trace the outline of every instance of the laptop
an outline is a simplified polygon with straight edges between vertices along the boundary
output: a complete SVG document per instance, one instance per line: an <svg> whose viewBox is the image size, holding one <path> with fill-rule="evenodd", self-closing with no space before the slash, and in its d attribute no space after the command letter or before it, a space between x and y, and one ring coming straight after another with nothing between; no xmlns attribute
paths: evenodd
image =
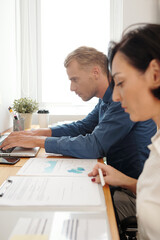
<svg viewBox="0 0 160 240"><path fill-rule="evenodd" d="M5 150L0 149L0 157L11 157L9 156L14 157L35 157L37 154L40 148L41 147L30 148L14 147L16 148L12 148ZM8 135L8 134L4 135L1 135L0 138L0 146L2 143Z"/></svg>

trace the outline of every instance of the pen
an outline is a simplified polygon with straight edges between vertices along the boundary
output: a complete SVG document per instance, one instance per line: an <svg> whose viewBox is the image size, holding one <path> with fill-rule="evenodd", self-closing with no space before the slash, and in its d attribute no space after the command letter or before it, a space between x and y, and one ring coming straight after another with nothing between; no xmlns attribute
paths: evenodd
<svg viewBox="0 0 160 240"><path fill-rule="evenodd" d="M11 107L8 107L9 112L10 112L15 120L18 120L17 116L15 115Z"/></svg>
<svg viewBox="0 0 160 240"><path fill-rule="evenodd" d="M105 185L104 177L103 176L102 171L99 167L98 170L99 174L102 187Z"/></svg>

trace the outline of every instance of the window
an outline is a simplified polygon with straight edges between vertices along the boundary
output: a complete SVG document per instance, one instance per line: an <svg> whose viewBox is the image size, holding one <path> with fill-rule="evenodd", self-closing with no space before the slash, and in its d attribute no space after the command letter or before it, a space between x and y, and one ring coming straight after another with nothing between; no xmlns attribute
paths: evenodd
<svg viewBox="0 0 160 240"><path fill-rule="evenodd" d="M50 0L41 0L41 75L42 73L41 82L41 88L39 88L41 98L41 102L57 104L80 105L92 104L97 102L97 98L84 103L80 98L70 91L70 82L66 73L66 70L63 64L66 57L69 53L78 47L85 46L93 47L107 54L108 43L110 39L109 32L110 34L110 0L60 0L56 1Z"/></svg>

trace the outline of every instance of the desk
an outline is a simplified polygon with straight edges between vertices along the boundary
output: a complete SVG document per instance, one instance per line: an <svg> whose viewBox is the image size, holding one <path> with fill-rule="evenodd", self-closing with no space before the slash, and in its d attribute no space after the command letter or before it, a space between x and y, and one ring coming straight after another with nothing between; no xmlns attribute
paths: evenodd
<svg viewBox="0 0 160 240"><path fill-rule="evenodd" d="M111 197L110 193L109 186L105 185L103 188L105 199L105 200L107 207L107 213L110 226L110 229L112 237L113 240L118 240L120 239L119 236L116 221L113 206ZM10 166L6 165L0 165L0 185L10 176L14 176L25 163L28 159L26 158L21 158L21 160L14 165L12 166L11 164ZM44 149L40 149L39 153L38 153L37 157L45 157L45 151ZM103 162L103 160L98 160L101 162ZM52 158L54 157L52 156L51 156Z"/></svg>
<svg viewBox="0 0 160 240"><path fill-rule="evenodd" d="M105 202L107 207L107 213L110 226L111 235L113 240L118 240L120 239L119 236L116 221L113 207L112 200L109 187L108 185L105 185L103 188L105 198ZM0 165L0 185L10 176L14 176L25 163L28 159L29 158L21 158L19 162L18 162L14 165L9 165L11 166L5 165ZM44 149L40 149L39 153L38 153L37 157L45 157L45 151ZM98 160L101 162L103 162L103 160ZM52 158L54 157L52 156L51 156Z"/></svg>

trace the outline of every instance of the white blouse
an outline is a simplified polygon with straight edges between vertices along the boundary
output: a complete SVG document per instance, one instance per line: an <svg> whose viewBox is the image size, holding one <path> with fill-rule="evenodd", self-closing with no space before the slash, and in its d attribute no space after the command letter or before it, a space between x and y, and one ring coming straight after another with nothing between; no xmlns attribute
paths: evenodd
<svg viewBox="0 0 160 240"><path fill-rule="evenodd" d="M152 139L152 144L148 146L150 150L151 150L150 155L144 166L144 167L143 171L138 180L137 187L137 215L138 223L139 239L142 240L159 240L160 238L160 129Z"/></svg>

